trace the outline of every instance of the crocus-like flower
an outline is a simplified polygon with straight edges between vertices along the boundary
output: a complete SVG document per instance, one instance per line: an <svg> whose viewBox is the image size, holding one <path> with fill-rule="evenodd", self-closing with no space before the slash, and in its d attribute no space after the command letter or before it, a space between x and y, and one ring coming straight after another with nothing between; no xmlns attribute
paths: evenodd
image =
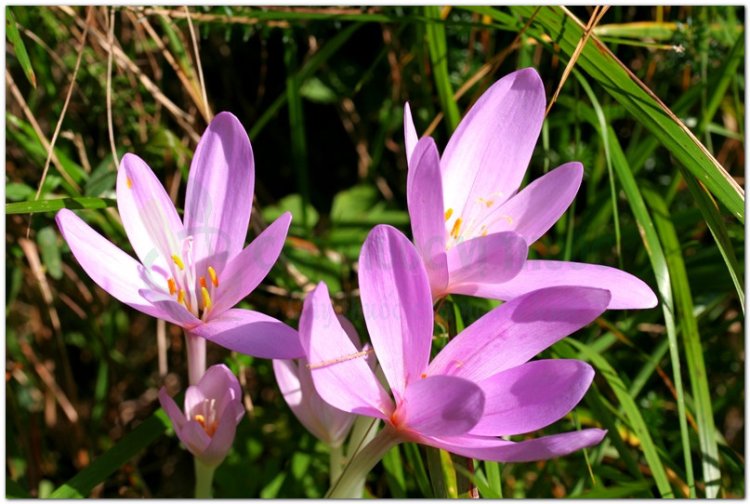
<svg viewBox="0 0 750 504"><path fill-rule="evenodd" d="M231 308L255 288L267 274L280 254L291 219L289 212L282 215L243 250L252 206L254 182L254 162L250 142L240 122L231 113L223 112L215 117L200 140L190 168L183 222L159 180L144 161L132 154L126 154L122 159L117 178L117 205L126 233L140 262L135 260L91 228L70 210L62 209L56 216L57 223L72 252L87 274L101 287L122 302L140 311L183 327L187 333L191 383L196 383L205 368L205 345L201 337L238 352L265 358L295 358L303 355L296 331L274 318L254 311Z"/></svg>
<svg viewBox="0 0 750 504"><path fill-rule="evenodd" d="M193 455L206 466L215 467L221 464L230 449L236 433L236 428L245 413L241 400L242 394L238 380L224 364L218 364L210 367L196 385L189 386L185 394L184 403L184 414L162 386L158 396L160 403L172 421L175 433Z"/></svg>
<svg viewBox="0 0 750 504"><path fill-rule="evenodd" d="M404 441L423 443L474 458L507 462L537 460L562 455L600 442L606 431L590 429L511 443L495 436L529 433L550 424L568 413L583 396L593 377L593 370L585 363L572 360L544 360L528 362L530 358L558 340L591 322L606 309L611 297L607 290L584 287L552 287L525 294L494 309L462 332L429 363L433 326L432 300L427 274L414 246L396 229L381 224L372 230L364 245L359 259L359 279L363 313L374 350L393 395L387 393L337 321L325 285L321 283L306 299L300 322L300 338L306 352L316 390L324 400L341 410L382 419L386 425L371 449L365 448L352 460L353 471L368 471L393 444ZM345 482L331 496L348 496Z"/></svg>
<svg viewBox="0 0 750 504"><path fill-rule="evenodd" d="M543 123L545 111L545 90L538 73L531 67L507 75L491 86L473 106L452 135L441 158L433 141L429 136L418 140L408 103L404 115L405 140L408 163L407 197L414 241L427 269L434 299L453 293L506 300L543 287L558 285L588 286L608 289L612 294L609 309L652 308L658 301L651 289L639 279L615 268L583 263L545 260L526 260L527 247L541 237L563 214L575 197L583 178L583 166L577 162L563 164L518 191Z"/></svg>
<svg viewBox="0 0 750 504"><path fill-rule="evenodd" d="M317 392L312 381L311 371L308 362L305 358L290 360L274 360L273 365L275 376L283 397L294 414L303 425L316 437L333 448L337 448L341 446L350 430L356 415L342 411L332 406L323 400ZM339 323L356 349L361 349L361 343L355 329L349 320L342 316L338 316ZM368 356L368 347L359 351L358 356Z"/></svg>

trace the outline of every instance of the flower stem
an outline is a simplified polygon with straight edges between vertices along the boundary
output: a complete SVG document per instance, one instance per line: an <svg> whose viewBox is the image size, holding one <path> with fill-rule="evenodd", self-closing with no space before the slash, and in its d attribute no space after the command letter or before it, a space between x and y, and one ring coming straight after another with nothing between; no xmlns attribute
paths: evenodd
<svg viewBox="0 0 750 504"><path fill-rule="evenodd" d="M196 478L195 493L195 498L203 499L212 497L212 482L216 466L209 466L204 464L197 458L194 459L195 465L195 474Z"/></svg>
<svg viewBox="0 0 750 504"><path fill-rule="evenodd" d="M189 381L190 385L196 385L206 371L206 339L193 335L186 331L185 333L187 350L188 369Z"/></svg>
<svg viewBox="0 0 750 504"><path fill-rule="evenodd" d="M379 432L372 441L354 455L349 462L338 479L331 487L325 497L330 498L357 498L361 497L361 483L370 471L392 447L401 442L401 436L391 427L387 424L384 429ZM354 495L358 489L360 491L360 495Z"/></svg>
<svg viewBox="0 0 750 504"><path fill-rule="evenodd" d="M330 449L329 470L330 480L330 485L333 486L340 476L342 472L344 462L343 449L341 445L335 447L331 446Z"/></svg>

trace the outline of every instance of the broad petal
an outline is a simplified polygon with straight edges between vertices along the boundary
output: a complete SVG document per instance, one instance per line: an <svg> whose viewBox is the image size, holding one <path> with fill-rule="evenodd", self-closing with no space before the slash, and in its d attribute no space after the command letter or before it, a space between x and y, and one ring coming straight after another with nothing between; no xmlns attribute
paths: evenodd
<svg viewBox="0 0 750 504"><path fill-rule="evenodd" d="M297 418L311 433L324 442L332 446L340 446L344 440L355 418L353 414L345 412L333 407L322 399L315 389L306 359L297 360L273 360L273 366L277 382L284 398L290 408Z"/></svg>
<svg viewBox="0 0 750 504"><path fill-rule="evenodd" d="M447 259L450 281L449 290L455 292L455 286L466 283L484 282L489 283L500 283L510 280L520 272L526 260L528 253L528 245L522 237L514 232L510 231L482 236L458 243L447 252Z"/></svg>
<svg viewBox="0 0 750 504"><path fill-rule="evenodd" d="M579 287L553 287L535 291L514 299L494 309L468 327L447 344L432 362L428 371L428 375L439 374L463 377L477 383L501 371L521 365L547 347L591 322L605 310L611 295L607 290Z"/></svg>
<svg viewBox="0 0 750 504"><path fill-rule="evenodd" d="M528 433L545 427L560 419L575 407L588 389L594 376L594 369L583 361L555 359L531 361L491 376L478 384L484 393L486 400L484 414L471 433L476 435L497 436L511 435Z"/></svg>
<svg viewBox="0 0 750 504"><path fill-rule="evenodd" d="M211 265L218 271L222 270L225 263L242 250L247 232L251 211L254 187L254 163L252 150L248 136L238 119L230 113L222 112L213 119L201 138L192 161L188 180L185 207L185 226L189 234L194 237L194 257L199 271ZM212 264L205 264L209 258Z"/></svg>
<svg viewBox="0 0 750 504"><path fill-rule="evenodd" d="M203 376L197 384L188 388L185 394L185 411L192 416L195 407L206 401L215 400L216 402L215 409L219 414L223 414L231 401L240 402L242 395L242 391L238 380L228 367L223 364L217 364L208 368Z"/></svg>
<svg viewBox="0 0 750 504"><path fill-rule="evenodd" d="M491 200L499 205L509 198L518 188L531 158L544 119L545 93L542 81L534 69L526 68L507 75L491 86L479 99L460 123L447 145L441 160L443 184L446 189L445 207L462 216L464 222L471 222L483 205L478 199Z"/></svg>
<svg viewBox="0 0 750 504"><path fill-rule="evenodd" d="M161 183L147 164L136 155L129 153L123 156L117 176L116 190L118 211L131 244L142 263L148 267L154 265L168 271L172 269L170 257L174 254L180 254L182 250L182 242L185 236L182 222L172 202Z"/></svg>
<svg viewBox="0 0 750 504"><path fill-rule="evenodd" d="M212 466L218 466L224 459L230 450L236 434L236 429L240 419L236 419L233 415L225 414L219 419L219 423L215 432L211 438L210 442L199 458L207 465Z"/></svg>
<svg viewBox="0 0 750 504"><path fill-rule="evenodd" d="M149 278L147 270L135 260L97 232L71 211L63 208L56 215L56 221L61 232L77 261L93 281L115 298L137 310L157 318L170 320L163 310L155 306L142 296L140 292L153 288L154 279Z"/></svg>
<svg viewBox="0 0 750 504"><path fill-rule="evenodd" d="M359 278L361 298L364 317L376 355L389 384L397 399L402 396L406 385L413 380L418 380L426 368L429 360L433 327L432 299L427 274L415 248L403 234L394 228L386 225L378 225L369 234L363 246L359 261Z"/></svg>
<svg viewBox="0 0 750 504"><path fill-rule="evenodd" d="M461 293L476 296L503 300L512 299L531 291L552 286L561 286L565 285L598 288L610 290L612 297L607 309L642 309L655 307L658 302L657 297L648 285L637 277L618 269L607 266L574 262L543 260L529 260L515 277L502 284L479 283L462 287Z"/></svg>
<svg viewBox="0 0 750 504"><path fill-rule="evenodd" d="M421 440L426 444L452 452L463 456L480 460L496 461L505 463L528 462L553 458L566 455L581 449L596 445L603 439L607 431L599 429L584 429L584 430L546 436L519 442L512 442L490 437L483 437L468 435L452 437L432 437Z"/></svg>
<svg viewBox="0 0 750 504"><path fill-rule="evenodd" d="M409 168L407 180L407 200L414 242L427 270L433 294L444 291L448 282L448 268L446 254L446 234L443 204L443 191L441 179L439 154L433 139L425 136L417 143Z"/></svg>
<svg viewBox="0 0 750 504"><path fill-rule="evenodd" d="M306 297L300 321L300 338L303 345L316 391L326 402L342 411L385 419L393 410L393 403L368 365L364 355L354 345L338 321L330 301L326 285L322 282Z"/></svg>
<svg viewBox="0 0 750 504"><path fill-rule="evenodd" d="M487 219L489 232L514 231L520 234L529 245L539 239L560 218L572 202L579 189L583 175L583 167L581 163L571 162L563 165L537 179L490 214Z"/></svg>
<svg viewBox="0 0 750 504"><path fill-rule="evenodd" d="M168 394L165 387L162 387L158 394L158 398L161 405L174 425L175 430L181 428L187 421L183 413L172 398Z"/></svg>
<svg viewBox="0 0 750 504"><path fill-rule="evenodd" d="M194 328L190 334L202 337L210 341L233 351L262 358L277 359L297 358L304 355L297 331L277 319L255 311L240 309L230 309L213 319Z"/></svg>
<svg viewBox="0 0 750 504"><path fill-rule="evenodd" d="M418 142L418 136L413 121L409 104L407 102L404 106L404 133L405 145L407 160L407 164L411 166L411 159L415 148Z"/></svg>
<svg viewBox="0 0 750 504"><path fill-rule="evenodd" d="M466 433L474 427L482 416L485 404L485 398L482 391L476 384L464 379L447 376L429 376L409 383L405 391L403 401L399 406L397 414L404 414L404 423L409 429L424 435L444 435L448 436Z"/></svg>
<svg viewBox="0 0 750 504"><path fill-rule="evenodd" d="M200 458L211 442L211 438L200 425L196 420L189 420L180 428L174 430L178 437L193 455Z"/></svg>
<svg viewBox="0 0 750 504"><path fill-rule="evenodd" d="M214 292L213 314L219 314L232 307L255 289L266 276L276 262L283 247L291 220L291 213L285 212L262 232L245 248L230 260L226 267L218 273L218 285ZM211 313L208 320L212 318Z"/></svg>
<svg viewBox="0 0 750 504"><path fill-rule="evenodd" d="M201 320L199 319L173 298L162 292L144 289L140 291L140 295L158 310L161 314L157 317L189 330L201 324Z"/></svg>

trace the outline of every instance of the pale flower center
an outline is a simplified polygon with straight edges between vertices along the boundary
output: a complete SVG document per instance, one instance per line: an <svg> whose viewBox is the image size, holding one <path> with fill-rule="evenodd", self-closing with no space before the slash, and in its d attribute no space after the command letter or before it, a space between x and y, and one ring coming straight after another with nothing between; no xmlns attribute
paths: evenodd
<svg viewBox="0 0 750 504"><path fill-rule="evenodd" d="M198 423L208 435L209 437L213 437L218 427L218 422L216 408L215 409L216 403L215 399L212 399L204 401L193 410L192 419Z"/></svg>
<svg viewBox="0 0 750 504"><path fill-rule="evenodd" d="M176 253L171 255L172 265L172 276L167 279L167 288L169 295L174 297L178 303L182 305L189 311L199 318L205 319L213 304L212 298L215 298L215 293L219 286L219 281L216 271L212 266L208 266L203 275L198 276L191 260L191 236L184 241L182 253ZM197 275L198 282L196 286L195 280Z"/></svg>
<svg viewBox="0 0 750 504"><path fill-rule="evenodd" d="M462 215L455 215L454 208L448 208L444 215L448 237L446 241L446 251L455 246L460 242L481 236L485 236L489 233L489 229L499 221L504 220L510 225L514 222L510 215L499 214L495 205L502 196L500 192L484 197L478 197L464 211Z"/></svg>

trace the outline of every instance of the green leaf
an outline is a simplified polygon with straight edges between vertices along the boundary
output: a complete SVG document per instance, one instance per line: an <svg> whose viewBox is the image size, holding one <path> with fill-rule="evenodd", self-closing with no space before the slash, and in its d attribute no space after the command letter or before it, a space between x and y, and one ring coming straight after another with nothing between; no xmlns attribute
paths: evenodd
<svg viewBox="0 0 750 504"><path fill-rule="evenodd" d="M41 258L47 273L53 278L57 280L62 279L62 264L60 252L60 248L57 242L57 233L52 227L48 226L41 229L37 234L37 242L39 246L41 254Z"/></svg>
<svg viewBox="0 0 750 504"><path fill-rule="evenodd" d="M452 86L450 82L447 58L447 48L445 27L440 17L440 7L434 5L424 6L425 16L429 19L435 20L425 24L432 70L442 108L451 132L456 128L460 120L458 107L453 97Z"/></svg>
<svg viewBox="0 0 750 504"><path fill-rule="evenodd" d="M744 192L737 183L679 119L649 90L622 63L608 48L592 35L575 64L601 85L616 101L622 105L645 127L700 181L716 196L737 219L744 223ZM551 37L556 46L569 56L573 54L579 41L583 37L584 29L558 6L546 6L539 9L529 29L530 33L541 39L543 35ZM527 18L535 12L535 6L512 6L513 11Z"/></svg>
<svg viewBox="0 0 750 504"><path fill-rule="evenodd" d="M95 486L102 482L133 457L163 434L171 423L165 412L160 408L155 413L122 439L111 449L96 459L92 463L54 491L50 497L67 499L87 497Z"/></svg>
<svg viewBox="0 0 750 504"><path fill-rule="evenodd" d="M720 487L721 473L719 466L718 449L711 397L697 322L693 314L694 307L686 270L679 240L670 216L669 209L659 194L649 189L642 192L653 212L654 220L664 248L672 282L688 366L695 405L699 439L702 455L702 464L707 498L716 498Z"/></svg>
<svg viewBox="0 0 750 504"><path fill-rule="evenodd" d="M647 481L637 481L633 482L620 483L614 486L602 487L596 488L575 496L575 498L586 499L612 499L635 496L639 496L643 491L647 491L651 485L651 483Z"/></svg>
<svg viewBox="0 0 750 504"><path fill-rule="evenodd" d="M25 200L31 197L35 194L35 190L29 186L25 184L21 183L7 183L5 189L6 199L12 201L20 201Z"/></svg>
<svg viewBox="0 0 750 504"><path fill-rule="evenodd" d="M331 88L316 77L312 77L304 82L300 87L299 92L302 97L314 102L327 104L336 103L339 99L337 95Z"/></svg>
<svg viewBox="0 0 750 504"><path fill-rule="evenodd" d="M638 185L634 177L616 134L610 125L607 129L614 168L621 183L636 222L655 275L668 338L675 386L677 393L677 402L682 445L688 486L693 497L695 488L689 437L687 427L684 391L675 320L673 295L670 277L670 271L661 242Z"/></svg>
<svg viewBox="0 0 750 504"><path fill-rule="evenodd" d="M5 11L6 15L6 34L10 42L14 49L17 59L23 70L26 77L35 89L37 85L36 77L23 41L16 25L15 17L10 7L6 7Z"/></svg>
<svg viewBox="0 0 750 504"><path fill-rule="evenodd" d="M116 200L112 199L87 197L74 197L72 198L63 198L33 201L29 201L6 204L6 214L22 214L35 213L54 212L63 208L76 209L98 209L116 206Z"/></svg>
<svg viewBox="0 0 750 504"><path fill-rule="evenodd" d="M291 228L295 230L295 234L302 234L304 230L302 218L304 202L300 194L292 194L283 198L275 205L265 207L262 211L264 220L270 223L287 211L291 212L292 216L292 221ZM319 219L319 215L313 206L308 203L305 208L309 226L314 227L317 223Z"/></svg>

